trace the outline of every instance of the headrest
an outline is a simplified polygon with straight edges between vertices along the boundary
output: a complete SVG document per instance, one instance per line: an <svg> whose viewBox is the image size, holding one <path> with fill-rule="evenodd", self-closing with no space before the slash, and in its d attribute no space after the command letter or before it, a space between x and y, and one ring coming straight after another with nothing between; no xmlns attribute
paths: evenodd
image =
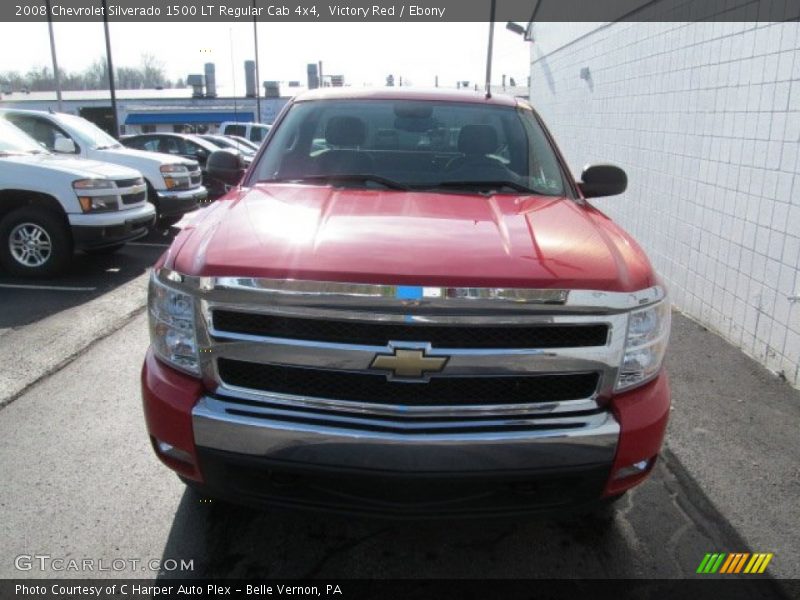
<svg viewBox="0 0 800 600"><path fill-rule="evenodd" d="M325 134L326 142L332 145L350 147L362 145L366 138L366 127L364 122L360 119L356 117L344 116L337 116L330 119L327 124Z"/></svg>
<svg viewBox="0 0 800 600"><path fill-rule="evenodd" d="M458 148L460 152L469 155L485 155L495 150L498 145L497 133L493 127L489 125L478 124L464 125L460 131L458 141Z"/></svg>

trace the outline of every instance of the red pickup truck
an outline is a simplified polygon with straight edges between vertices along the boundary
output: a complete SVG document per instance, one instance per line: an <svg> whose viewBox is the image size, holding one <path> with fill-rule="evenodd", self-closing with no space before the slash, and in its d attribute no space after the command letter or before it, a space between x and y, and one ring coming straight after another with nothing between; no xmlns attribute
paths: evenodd
<svg viewBox="0 0 800 600"><path fill-rule="evenodd" d="M149 292L150 343L142 373L144 411L151 441L158 457L187 483L209 495L241 503L407 516L484 515L581 508L606 504L645 479L661 450L671 398L662 363L669 335L670 309L665 288L637 243L586 199L623 192L628 184L624 171L611 165L588 166L576 183L539 116L524 100L463 92L387 90L318 90L295 97L284 109L246 173L238 155L221 150L209 157L208 170L235 187L185 226L153 269Z"/></svg>

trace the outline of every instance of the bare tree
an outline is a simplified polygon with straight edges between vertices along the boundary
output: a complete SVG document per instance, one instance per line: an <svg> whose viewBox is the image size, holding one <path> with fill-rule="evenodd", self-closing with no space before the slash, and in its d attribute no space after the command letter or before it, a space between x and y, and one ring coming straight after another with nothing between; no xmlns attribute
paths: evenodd
<svg viewBox="0 0 800 600"><path fill-rule="evenodd" d="M171 86L171 81L166 78L164 64L152 54L144 53L141 57L140 65L135 67L121 66L114 70L117 87L121 89L145 89ZM27 90L34 91L50 91L55 89L54 77L48 66L34 66L23 75L16 71L0 72L0 80L6 90L17 91ZM108 88L108 68L105 58L100 57L81 72L61 72L62 90L95 90ZM181 78L179 88L185 84Z"/></svg>

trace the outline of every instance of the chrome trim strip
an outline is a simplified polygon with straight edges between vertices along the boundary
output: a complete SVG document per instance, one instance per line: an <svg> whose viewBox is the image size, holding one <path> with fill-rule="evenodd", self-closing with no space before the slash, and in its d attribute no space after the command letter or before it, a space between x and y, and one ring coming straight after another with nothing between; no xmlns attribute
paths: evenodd
<svg viewBox="0 0 800 600"><path fill-rule="evenodd" d="M598 404L595 397L585 399L568 401L524 404L496 404L445 406L413 406L370 403L291 395L256 390L221 384L216 390L217 396L234 406L238 400L265 403L281 406L315 410L336 413L365 414L392 417L406 417L411 416L456 418L460 416L475 416L496 417L532 415L554 415L597 410Z"/></svg>
<svg viewBox="0 0 800 600"><path fill-rule="evenodd" d="M325 296L348 296L398 299L398 288L407 287L419 288L419 298L408 299L409 305L413 305L419 300L449 299L510 301L520 303L551 304L565 304L569 291L561 289L470 288L380 285L343 283L339 282L322 282L299 280L279 280L260 278L244 278L220 277L215 280L215 287L225 289L254 290L271 293Z"/></svg>
<svg viewBox="0 0 800 600"><path fill-rule="evenodd" d="M594 464L612 464L621 427L609 411L586 416L555 419L506 420L508 426L528 425L547 428L527 430L503 430L501 422L497 431L450 432L381 432L358 426L358 422L341 418L324 425L294 421L290 419L310 419L308 414L257 407L232 408L230 404L204 396L192 411L194 437L198 446L260 457L328 466L413 472L452 472L552 468ZM447 427L476 425L471 423L448 422Z"/></svg>
<svg viewBox="0 0 800 600"><path fill-rule="evenodd" d="M526 313L535 312L551 314L585 312L596 314L613 314L649 305L666 297L665 290L661 285L634 292L613 292L597 290L441 287L381 285L333 282L236 277L205 277L187 276L163 268L156 274L159 279L190 292L205 294L212 292L224 304L251 303L257 297L258 302L284 306L358 310L388 314L413 310L418 316L448 310L463 314L474 311L485 316L495 311ZM404 298L403 288L410 287L418 289L416 298Z"/></svg>

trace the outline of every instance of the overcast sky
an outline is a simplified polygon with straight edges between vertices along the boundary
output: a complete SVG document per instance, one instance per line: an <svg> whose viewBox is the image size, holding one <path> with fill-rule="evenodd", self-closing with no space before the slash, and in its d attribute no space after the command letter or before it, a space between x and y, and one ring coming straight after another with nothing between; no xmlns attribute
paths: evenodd
<svg viewBox="0 0 800 600"><path fill-rule="evenodd" d="M440 85L454 86L456 80L484 81L488 23L262 23L258 25L261 80L306 81L306 63L322 60L325 74L344 74L347 83L382 85L389 72L415 85L432 86L438 73ZM235 75L236 92L241 95L244 85L243 60L254 58L253 27L251 23L110 23L114 66L137 66L143 52L150 52L162 61L169 77L174 80L192 73L202 73L204 62L216 62L218 94L232 94L231 73ZM46 23L0 23L0 71L15 70L24 72L34 65L51 66L50 47ZM80 71L105 53L102 23L54 23L59 66L64 71ZM529 73L529 45L518 35L506 30L504 24L497 24L495 32L493 80L499 82L503 72L525 84Z"/></svg>

